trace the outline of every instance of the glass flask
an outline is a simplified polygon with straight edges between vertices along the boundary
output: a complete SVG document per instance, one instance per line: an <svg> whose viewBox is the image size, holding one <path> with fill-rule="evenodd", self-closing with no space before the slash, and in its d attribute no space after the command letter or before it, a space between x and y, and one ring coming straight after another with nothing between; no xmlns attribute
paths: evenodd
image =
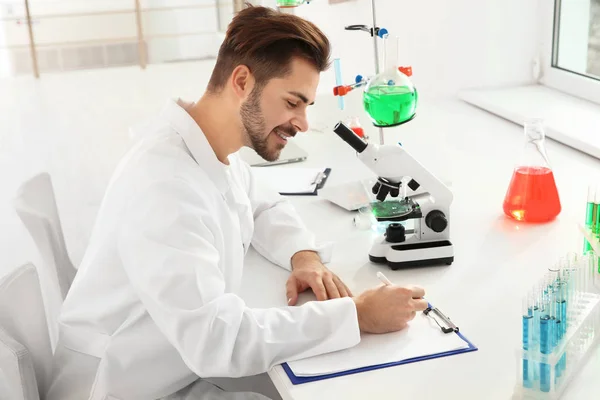
<svg viewBox="0 0 600 400"><path fill-rule="evenodd" d="M399 125L412 119L415 115L418 97L418 93L412 82L405 73L411 69L398 66L398 50L399 38L387 36L384 41L385 46L384 53L384 70L369 81L364 90L363 97L364 109L369 115L374 125L378 127L389 127Z"/></svg>
<svg viewBox="0 0 600 400"><path fill-rule="evenodd" d="M305 3L309 2L305 0L277 0L277 6L280 8L290 8L297 7Z"/></svg>
<svg viewBox="0 0 600 400"><path fill-rule="evenodd" d="M351 116L353 117L348 118L346 122L346 125L355 133L360 137L366 141L370 138L366 135L358 117L356 116Z"/></svg>
<svg viewBox="0 0 600 400"><path fill-rule="evenodd" d="M561 211L561 205L555 179L545 149L545 134L542 119L529 119L524 123L525 144L519 164L515 167L503 204L504 214L518 221L531 222L545 222L553 220Z"/></svg>

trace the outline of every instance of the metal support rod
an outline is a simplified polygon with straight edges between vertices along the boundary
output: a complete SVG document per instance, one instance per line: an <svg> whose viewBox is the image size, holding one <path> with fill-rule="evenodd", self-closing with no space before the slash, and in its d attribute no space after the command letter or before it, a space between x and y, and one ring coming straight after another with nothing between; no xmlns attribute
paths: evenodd
<svg viewBox="0 0 600 400"><path fill-rule="evenodd" d="M234 13L237 13L241 11L245 8L245 4L244 0L234 0L233 4L234 8Z"/></svg>
<svg viewBox="0 0 600 400"><path fill-rule="evenodd" d="M382 145L384 144L384 131L382 127L380 127L378 128L379 134L379 144Z"/></svg>
<svg viewBox="0 0 600 400"><path fill-rule="evenodd" d="M143 29L142 24L141 11L140 0L135 0L135 6L136 22L137 30L138 48L139 62L141 69L145 69L147 64L147 58L146 47L144 44Z"/></svg>
<svg viewBox="0 0 600 400"><path fill-rule="evenodd" d="M373 21L372 29L372 33L374 50L375 68L375 72L377 76L380 72L379 56L378 47L378 36L376 32L377 27L376 20L376 15L375 0L371 0L372 16L372 23ZM382 145L384 144L384 131L381 127L378 129L379 133L379 144Z"/></svg>
<svg viewBox="0 0 600 400"><path fill-rule="evenodd" d="M215 0L216 13L217 31L217 32L221 32L222 30L221 15L220 4L220 0Z"/></svg>
<svg viewBox="0 0 600 400"><path fill-rule="evenodd" d="M371 0L372 16L373 25L372 26L372 34L374 47L375 65L375 71L376 75L380 73L379 59L378 50L377 36L376 31L377 26L376 23L376 17L375 0Z"/></svg>
<svg viewBox="0 0 600 400"><path fill-rule="evenodd" d="M25 8L28 27L30 49L30 53L32 62L32 67L35 78L39 78L39 71L37 55L33 30L32 23L31 15L30 14L29 1L25 0Z"/></svg>

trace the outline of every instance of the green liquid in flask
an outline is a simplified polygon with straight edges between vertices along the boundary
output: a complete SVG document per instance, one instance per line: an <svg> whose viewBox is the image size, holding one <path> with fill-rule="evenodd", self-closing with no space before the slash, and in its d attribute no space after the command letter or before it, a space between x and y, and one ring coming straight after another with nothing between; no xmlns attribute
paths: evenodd
<svg viewBox="0 0 600 400"><path fill-rule="evenodd" d="M376 126L393 126L407 121L414 115L416 108L418 96L417 91L405 86L373 86L363 95L364 108L369 115Z"/></svg>
<svg viewBox="0 0 600 400"><path fill-rule="evenodd" d="M303 0L277 0L277 3L278 7L282 8L289 7L296 7L300 5L305 1Z"/></svg>

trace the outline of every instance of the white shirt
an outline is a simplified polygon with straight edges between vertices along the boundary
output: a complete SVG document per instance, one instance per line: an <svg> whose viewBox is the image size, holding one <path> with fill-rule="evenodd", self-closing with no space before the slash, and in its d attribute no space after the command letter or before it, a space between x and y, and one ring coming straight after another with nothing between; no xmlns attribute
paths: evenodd
<svg viewBox="0 0 600 400"><path fill-rule="evenodd" d="M156 399L173 393L202 377L238 377L261 373L282 362L347 348L358 344L360 337L354 302L349 298L309 303L299 307L250 309L236 293L240 286L245 254L251 244L267 259L291 271L291 256L299 250L317 250L325 263L330 259L330 247L319 247L285 198L261 186L253 177L250 167L235 154L229 156L230 166L220 162L197 124L175 101L169 101L159 118L146 128L141 138L118 166L106 192L88 248L61 312L59 344L55 356L56 369L48 400L91 399Z"/></svg>

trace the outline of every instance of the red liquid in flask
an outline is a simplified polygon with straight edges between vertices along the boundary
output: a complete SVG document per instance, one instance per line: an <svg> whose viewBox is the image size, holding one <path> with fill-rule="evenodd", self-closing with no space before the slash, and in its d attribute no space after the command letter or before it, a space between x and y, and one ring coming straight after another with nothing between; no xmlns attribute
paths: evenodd
<svg viewBox="0 0 600 400"><path fill-rule="evenodd" d="M514 172L504 201L503 208L505 214L519 221L532 222L546 222L555 218L561 212L561 206L557 188L552 170L546 167L517 167Z"/></svg>
<svg viewBox="0 0 600 400"><path fill-rule="evenodd" d="M364 138L364 129L361 127L351 127L351 130L355 132L359 137Z"/></svg>

